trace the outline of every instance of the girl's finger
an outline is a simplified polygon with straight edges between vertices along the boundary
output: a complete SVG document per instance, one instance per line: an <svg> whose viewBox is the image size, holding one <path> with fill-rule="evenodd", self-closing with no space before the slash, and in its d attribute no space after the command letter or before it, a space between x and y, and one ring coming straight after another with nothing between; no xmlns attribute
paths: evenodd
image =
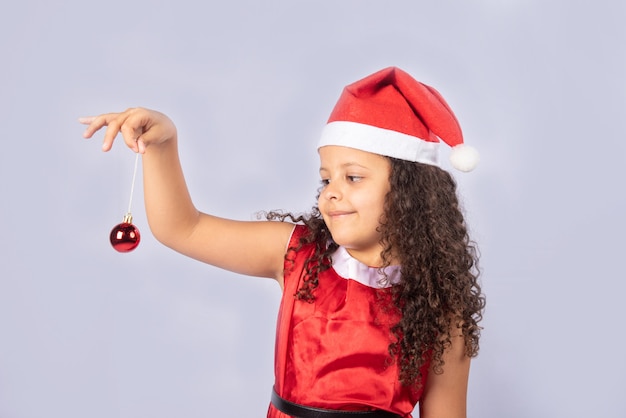
<svg viewBox="0 0 626 418"><path fill-rule="evenodd" d="M146 146L144 141L141 138L137 140L138 153L143 154L146 152Z"/></svg>
<svg viewBox="0 0 626 418"><path fill-rule="evenodd" d="M78 119L79 123L88 125L92 123L95 118L94 116L90 116L86 117L79 117Z"/></svg>
<svg viewBox="0 0 626 418"><path fill-rule="evenodd" d="M138 138L140 133L142 129L142 125L137 125L133 119L129 117L125 121L122 125L120 131L125 142L127 146L135 152L139 152L138 143Z"/></svg>
<svg viewBox="0 0 626 418"><path fill-rule="evenodd" d="M103 126L106 124L107 128L104 135L102 147L103 152L109 151L112 147L114 141L121 129L127 117L124 113L120 114L116 114L105 122ZM98 123L97 118L90 127Z"/></svg>
<svg viewBox="0 0 626 418"><path fill-rule="evenodd" d="M111 113L113 114L105 114L97 116L94 116L79 118L79 122L84 124L88 124L88 126L84 132L83 135L84 138L91 138L95 132L108 124L110 119L114 118L117 114Z"/></svg>

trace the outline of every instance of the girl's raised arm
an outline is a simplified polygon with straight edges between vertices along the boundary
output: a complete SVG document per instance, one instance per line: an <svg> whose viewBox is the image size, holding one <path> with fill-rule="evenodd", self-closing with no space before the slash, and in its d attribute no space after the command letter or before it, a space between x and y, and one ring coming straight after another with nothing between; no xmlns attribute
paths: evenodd
<svg viewBox="0 0 626 418"><path fill-rule="evenodd" d="M178 154L176 128L170 119L162 113L142 108L133 108L120 113L111 113L93 117L80 118L79 122L88 125L83 137L90 138L99 130L106 126L102 149L109 151L119 132L129 149L142 154L145 204L149 225L154 236L165 245L183 254L215 266L246 275L276 278L282 286L282 273L285 250L293 225L281 222L249 222L228 220L199 212L193 204L186 185Z"/></svg>

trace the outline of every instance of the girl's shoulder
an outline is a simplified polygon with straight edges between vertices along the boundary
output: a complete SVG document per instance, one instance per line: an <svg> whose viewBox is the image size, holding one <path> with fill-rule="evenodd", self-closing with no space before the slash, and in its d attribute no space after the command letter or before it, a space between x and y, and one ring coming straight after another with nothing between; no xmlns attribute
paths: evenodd
<svg viewBox="0 0 626 418"><path fill-rule="evenodd" d="M315 246L315 241L313 235L312 229L308 226L304 224L295 224L288 242L287 250L299 250L306 247L311 246Z"/></svg>
<svg viewBox="0 0 626 418"><path fill-rule="evenodd" d="M289 246L292 247L295 242L296 246L300 241L300 239L308 235L311 231L309 227L303 224L295 224L292 233L291 237L289 241Z"/></svg>

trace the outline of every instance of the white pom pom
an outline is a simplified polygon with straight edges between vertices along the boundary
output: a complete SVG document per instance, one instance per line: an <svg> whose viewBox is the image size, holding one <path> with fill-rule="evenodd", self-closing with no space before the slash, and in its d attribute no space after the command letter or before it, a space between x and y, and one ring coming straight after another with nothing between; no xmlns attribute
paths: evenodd
<svg viewBox="0 0 626 418"><path fill-rule="evenodd" d="M468 145L464 144L460 144L452 148L450 156L450 160L453 167L459 170L464 172L468 172L474 169L477 165L480 159L478 151L474 148Z"/></svg>

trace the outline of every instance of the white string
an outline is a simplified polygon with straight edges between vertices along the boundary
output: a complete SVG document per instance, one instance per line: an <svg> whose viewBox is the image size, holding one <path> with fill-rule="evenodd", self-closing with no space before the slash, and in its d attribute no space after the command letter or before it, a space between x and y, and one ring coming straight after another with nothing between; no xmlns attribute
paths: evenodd
<svg viewBox="0 0 626 418"><path fill-rule="evenodd" d="M134 168L132 181L130 195L129 203L128 208L128 212L127 212L130 216L131 212L131 208L134 190L136 176L139 158L139 153L136 153L136 156Z"/></svg>

